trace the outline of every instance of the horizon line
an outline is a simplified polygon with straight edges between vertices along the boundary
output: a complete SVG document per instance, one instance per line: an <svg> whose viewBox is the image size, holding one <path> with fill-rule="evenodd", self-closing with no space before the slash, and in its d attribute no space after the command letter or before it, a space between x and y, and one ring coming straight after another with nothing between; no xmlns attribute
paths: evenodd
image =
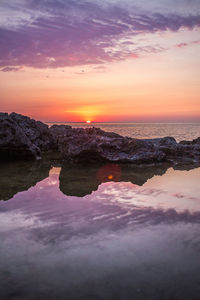
<svg viewBox="0 0 200 300"><path fill-rule="evenodd" d="M43 121L41 122L48 123L74 123L87 124L85 125L90 126L91 124L108 123L121 123L126 124L126 123L143 124L200 124L200 120L198 121L178 121L174 122L170 121L159 121L161 122L155 121L147 121L149 122L141 121L105 121L93 122L89 123L89 124L84 121Z"/></svg>

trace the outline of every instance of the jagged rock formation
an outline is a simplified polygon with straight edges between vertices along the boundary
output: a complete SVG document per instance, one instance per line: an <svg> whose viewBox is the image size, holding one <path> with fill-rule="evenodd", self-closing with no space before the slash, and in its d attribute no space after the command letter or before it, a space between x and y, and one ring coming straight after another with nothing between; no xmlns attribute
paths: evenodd
<svg viewBox="0 0 200 300"><path fill-rule="evenodd" d="M79 162L82 161L93 162L100 161L123 162L129 162L146 163L159 162L164 160L166 155L162 152L155 146L151 143L142 140L134 139L126 137L118 136L111 137L108 133L104 133L100 132L100 136L95 130L91 133L85 130L81 132L74 130L71 135L66 136L68 137L63 138L62 143L58 146L64 158Z"/></svg>
<svg viewBox="0 0 200 300"><path fill-rule="evenodd" d="M11 113L9 116L12 120L16 122L16 123L23 131L32 144L39 148L42 151L49 150L49 148L53 147L53 142L51 133L50 133L47 125L39 121L35 121L35 120L25 116L14 113Z"/></svg>
<svg viewBox="0 0 200 300"><path fill-rule="evenodd" d="M182 141L178 143L176 141L173 137L166 137L159 139L151 140L151 144L152 143L157 146L160 150L161 151L166 154L166 158L169 162L171 161L177 163L196 163L200 164L200 138L195 139L191 141Z"/></svg>
<svg viewBox="0 0 200 300"><path fill-rule="evenodd" d="M3 160L17 159L21 158L26 159L31 159L39 157L41 152L39 147L38 147L33 143L31 141L26 134L25 130L10 116L12 115L10 115L2 113L0 115L0 159Z"/></svg>
<svg viewBox="0 0 200 300"><path fill-rule="evenodd" d="M101 161L125 163L145 164L162 162L181 163L200 163L200 138L190 141L183 141L179 143L172 137L168 137L157 139L142 140L121 136L115 133L106 132L98 128L74 128L64 125L54 125L49 128L46 124L32 119L28 117L13 113L9 115L5 113L0 113L0 159L2 160L33 158L38 159L41 155L41 153L49 150L56 149L61 152L63 159L75 162L94 162Z"/></svg>

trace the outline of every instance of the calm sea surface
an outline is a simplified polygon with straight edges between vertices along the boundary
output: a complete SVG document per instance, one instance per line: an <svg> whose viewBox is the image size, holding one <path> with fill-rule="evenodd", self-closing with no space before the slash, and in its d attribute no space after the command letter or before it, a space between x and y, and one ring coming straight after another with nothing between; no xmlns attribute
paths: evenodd
<svg viewBox="0 0 200 300"><path fill-rule="evenodd" d="M0 299L5 300L131 300L200 300L200 168L188 165L172 167L164 164L142 167L125 164L120 166L115 164L76 166L65 163L53 162L45 158L43 161L6 163L0 165ZM126 135L144 138L172 135L178 139L191 139L199 136L199 124L144 124L100 124L102 129ZM72 124L78 126L83 124Z"/></svg>
<svg viewBox="0 0 200 300"><path fill-rule="evenodd" d="M144 139L149 138L153 138L169 136L173 136L177 141L185 140L191 140L196 138L200 136L200 123L164 123L166 124L160 123L94 123L90 124L82 123L47 123L48 125L57 124L61 124L70 125L76 128L85 128L94 126L102 129L103 130L108 131L115 132L123 136L127 136L131 137Z"/></svg>

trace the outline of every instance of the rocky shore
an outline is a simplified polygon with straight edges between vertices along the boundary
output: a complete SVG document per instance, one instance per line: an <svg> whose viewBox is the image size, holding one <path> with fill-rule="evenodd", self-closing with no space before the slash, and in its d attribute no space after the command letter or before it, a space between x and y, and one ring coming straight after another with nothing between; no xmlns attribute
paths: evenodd
<svg viewBox="0 0 200 300"><path fill-rule="evenodd" d="M75 128L65 125L54 125L50 127L43 123L22 115L14 113L9 114L5 113L0 113L0 160L22 160L33 159L37 160L41 158L43 154L53 150L59 152L61 159L66 161L91 163L102 162L128 163L139 164L148 164L164 162L175 164L200 164L200 137L192 141L182 141L178 143L173 137L166 137L158 139L153 139L143 140L126 137L121 136L115 133L106 132L98 128Z"/></svg>

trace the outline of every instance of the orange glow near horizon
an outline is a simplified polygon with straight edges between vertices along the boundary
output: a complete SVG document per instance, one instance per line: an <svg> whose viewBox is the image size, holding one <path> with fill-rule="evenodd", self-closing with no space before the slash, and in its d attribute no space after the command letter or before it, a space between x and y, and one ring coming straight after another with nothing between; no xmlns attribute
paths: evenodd
<svg viewBox="0 0 200 300"><path fill-rule="evenodd" d="M200 79L199 72L200 68L197 59L200 49L200 42L187 47L176 48L143 57L104 64L103 71L92 65L86 65L80 75L80 66L68 67L64 69L43 69L25 68L17 72L0 72L0 86L1 90L0 111L5 112L17 112L45 122L168 122L200 122ZM180 32L180 37L196 39L199 31ZM170 32L168 38L171 44L176 43L177 33Z"/></svg>
<svg viewBox="0 0 200 300"><path fill-rule="evenodd" d="M73 1L40 1L43 5L31 5L32 1L17 0L17 4L10 5L8 0L0 1L0 19L2 48L0 52L0 112L14 112L45 122L153 122L200 122L200 25L198 14L200 8L198 4L188 5L187 1L177 1L174 5L171 0L139 1L134 6L131 0L123 1L109 0L105 1L93 0Z"/></svg>
<svg viewBox="0 0 200 300"><path fill-rule="evenodd" d="M82 106L75 108L77 109L68 110L64 111L68 114L73 115L79 119L80 120L87 123L91 123L97 116L101 116L102 112L101 111L97 106L92 106L93 105L89 106Z"/></svg>

